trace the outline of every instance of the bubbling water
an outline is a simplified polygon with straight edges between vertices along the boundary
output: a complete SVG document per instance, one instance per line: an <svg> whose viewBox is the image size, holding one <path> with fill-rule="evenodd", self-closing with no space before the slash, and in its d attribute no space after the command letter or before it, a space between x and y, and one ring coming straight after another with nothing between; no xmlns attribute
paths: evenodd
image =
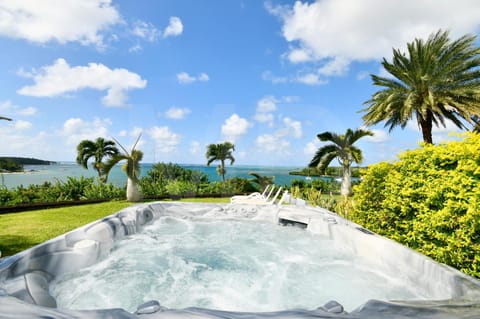
<svg viewBox="0 0 480 319"><path fill-rule="evenodd" d="M236 311L273 311L297 308L314 309L333 299L343 304L347 310L351 310L370 299L390 300L395 299L426 299L421 292L413 290L384 269L378 269L357 257L349 248L331 240L325 239L294 227L281 227L267 222L240 220L220 220L196 218L179 218L167 216L161 218L141 232L118 242L115 248L107 258L90 267L55 280L50 286L51 293L57 300L58 308L87 309L120 307L133 312L143 302L154 299L169 308L199 307Z"/></svg>

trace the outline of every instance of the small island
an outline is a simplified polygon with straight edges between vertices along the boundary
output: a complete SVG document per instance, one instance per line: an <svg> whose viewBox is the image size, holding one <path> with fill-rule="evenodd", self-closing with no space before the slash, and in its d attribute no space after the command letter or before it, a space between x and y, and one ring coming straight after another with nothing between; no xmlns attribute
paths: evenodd
<svg viewBox="0 0 480 319"><path fill-rule="evenodd" d="M0 157L0 172L10 173L13 172L24 172L24 165L50 165L57 163L52 161L47 161L34 158L14 157Z"/></svg>
<svg viewBox="0 0 480 319"><path fill-rule="evenodd" d="M325 174L321 174L317 168L315 167L306 167L299 171L293 171L289 172L289 175L303 176L312 177L322 177L320 176L329 177L341 177L343 172L342 168L338 166L330 166L326 168ZM360 172L359 172L362 167L352 167L351 170L351 176L354 177L359 178L360 176Z"/></svg>

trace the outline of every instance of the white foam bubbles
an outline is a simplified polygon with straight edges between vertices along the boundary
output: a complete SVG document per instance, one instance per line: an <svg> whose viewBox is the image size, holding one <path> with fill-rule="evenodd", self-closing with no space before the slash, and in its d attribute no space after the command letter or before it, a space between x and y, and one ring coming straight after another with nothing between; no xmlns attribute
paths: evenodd
<svg viewBox="0 0 480 319"><path fill-rule="evenodd" d="M84 309L120 307L133 312L140 303L153 299L170 308L201 307L237 311L275 311L295 308L314 309L333 299L344 305L347 310L352 310L370 299L425 299L421 292L412 291L407 285L395 280L395 274L390 274L384 269L374 270L373 266L356 257L350 249L333 241L321 238L298 228L278 226L267 222L244 220L220 220L200 218L178 218L166 216L144 229L142 233L133 235L117 243L111 255L97 264L73 274L69 274L51 284L51 292L61 308Z"/></svg>

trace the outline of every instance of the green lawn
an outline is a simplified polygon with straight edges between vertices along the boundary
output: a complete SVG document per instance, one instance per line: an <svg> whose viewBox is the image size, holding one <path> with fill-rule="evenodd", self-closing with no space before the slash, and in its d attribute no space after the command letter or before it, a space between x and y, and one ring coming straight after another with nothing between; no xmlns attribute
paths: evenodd
<svg viewBox="0 0 480 319"><path fill-rule="evenodd" d="M66 207L40 210L17 213L3 214L0 215L0 249L2 256L9 256L74 229L109 215L133 204L125 201L110 201L112 202ZM182 199L182 201L193 202L206 202L227 203L231 200L228 198L193 198L189 199Z"/></svg>

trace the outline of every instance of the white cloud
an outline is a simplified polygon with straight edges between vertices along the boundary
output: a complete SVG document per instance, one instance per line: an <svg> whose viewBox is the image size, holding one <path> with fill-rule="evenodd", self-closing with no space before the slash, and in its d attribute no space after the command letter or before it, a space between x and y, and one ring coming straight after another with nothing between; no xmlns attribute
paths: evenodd
<svg viewBox="0 0 480 319"><path fill-rule="evenodd" d="M108 129L112 124L109 118L103 119L96 118L92 121L86 121L80 118L70 118L64 122L62 130L59 133L59 135L65 137L67 145L77 145L83 140L87 139L94 140L98 137L103 137L105 138L109 136Z"/></svg>
<svg viewBox="0 0 480 319"><path fill-rule="evenodd" d="M14 128L17 130L26 130L32 127L32 123L23 120L19 120L14 122Z"/></svg>
<svg viewBox="0 0 480 319"><path fill-rule="evenodd" d="M128 49L129 52L138 52L144 49L143 48L141 45L137 44L133 46Z"/></svg>
<svg viewBox="0 0 480 319"><path fill-rule="evenodd" d="M163 36L165 38L169 37L173 37L181 35L183 31L183 25L181 19L177 17L173 16L169 18L169 24L164 31Z"/></svg>
<svg viewBox="0 0 480 319"><path fill-rule="evenodd" d="M341 57L335 57L324 64L318 71L319 74L327 76L335 76L342 75L348 72L348 70L350 62L348 59Z"/></svg>
<svg viewBox="0 0 480 319"><path fill-rule="evenodd" d="M286 83L289 81L287 77L284 77L276 76L270 71L264 71L262 74L262 78L264 81L268 81L273 83L274 84L282 83Z"/></svg>
<svg viewBox="0 0 480 319"><path fill-rule="evenodd" d="M180 84L188 84L199 81L201 82L205 82L209 81L209 77L206 73L202 73L197 76L197 77L189 75L187 72L181 72L177 74L177 79Z"/></svg>
<svg viewBox="0 0 480 319"><path fill-rule="evenodd" d="M156 126L148 130L148 134L154 142L156 147L156 151L163 153L171 153L176 151L177 147L180 143L182 137L178 134L173 132L169 127L165 126L160 127Z"/></svg>
<svg viewBox="0 0 480 319"><path fill-rule="evenodd" d="M451 30L452 38L476 31L480 25L480 7L477 0L460 0L455 2L447 0L426 0L422 1L410 0L392 0L388 1L380 0L319 0L312 2L296 1L293 6L274 7L268 4L267 11L281 18L283 24L282 28L283 36L291 45L287 57L293 63L306 62L315 60L326 64L319 71L326 75L336 75L344 73L351 61L364 61L391 56L392 47L401 48L407 43L418 37L424 38L440 29ZM381 14L371 13L373 8Z"/></svg>
<svg viewBox="0 0 480 319"><path fill-rule="evenodd" d="M32 116L36 114L37 113L37 109L33 107L21 107L13 104L11 101L7 100L8 101L0 102L0 112L3 116L7 114L15 116L15 115L24 116Z"/></svg>
<svg viewBox="0 0 480 319"><path fill-rule="evenodd" d="M304 148L304 154L308 156L313 156L319 148L321 144L321 143L317 138L313 140L309 142L308 142Z"/></svg>
<svg viewBox="0 0 480 319"><path fill-rule="evenodd" d="M66 148L58 147L58 143L52 143L52 141L58 142L55 138L43 131L33 133L28 130L19 129L15 126L19 125L15 122L6 122L6 124L0 126L0 135L2 138L2 154L15 154L16 156L31 157L54 160L55 159L54 154L57 152L62 151Z"/></svg>
<svg viewBox="0 0 480 319"><path fill-rule="evenodd" d="M283 120L284 123L286 127L286 131L285 129L286 134L291 135L296 138L298 138L302 137L303 134L302 129L302 125L300 121L296 121L289 118L290 117L285 117Z"/></svg>
<svg viewBox="0 0 480 319"><path fill-rule="evenodd" d="M268 153L273 153L285 155L289 154L290 148L290 142L283 138L279 136L270 134L264 134L257 137L255 141L256 146L261 152Z"/></svg>
<svg viewBox="0 0 480 319"><path fill-rule="evenodd" d="M69 92L74 92L84 89L91 89L107 91L107 95L102 98L103 105L115 107L125 106L127 98L126 92L131 89L140 89L146 86L147 81L142 79L139 75L122 68L116 69L111 69L102 64L90 63L86 66L78 66L72 67L63 59L57 59L54 64L42 67L40 71L34 70L27 76L33 78L35 84L30 86L26 86L18 90L17 93L28 96L43 97L50 97L59 96ZM26 75L24 71L22 74Z"/></svg>
<svg viewBox="0 0 480 319"><path fill-rule="evenodd" d="M189 114L191 111L190 109L186 108L170 107L165 113L165 117L169 118L170 119L177 119L177 120L185 118L185 116Z"/></svg>
<svg viewBox="0 0 480 319"><path fill-rule="evenodd" d="M201 145L200 142L196 141L192 141L190 144L190 153L193 154L197 154L199 153L201 149Z"/></svg>
<svg viewBox="0 0 480 319"><path fill-rule="evenodd" d="M137 36L148 41L153 42L160 36L161 32L152 24L148 22L142 21L136 21L134 24L133 28L132 33Z"/></svg>
<svg viewBox="0 0 480 319"><path fill-rule="evenodd" d="M55 41L63 44L70 42L78 42L84 45L88 45L92 44L102 48L103 44L103 32L112 26L121 22L121 18L115 7L111 5L111 0L44 0L40 1L0 1L0 35L12 38L24 39L36 43L46 43L51 41Z"/></svg>
<svg viewBox="0 0 480 319"><path fill-rule="evenodd" d="M273 114L277 109L277 105L276 107L277 100L272 96L266 96L262 98L257 102L257 104L256 113L254 117L255 120L262 123L268 123L269 126L273 126L273 122L274 118Z"/></svg>
<svg viewBox="0 0 480 319"><path fill-rule="evenodd" d="M390 139L390 135L385 130L375 129L370 129L363 127L362 128L362 129L366 129L371 131L374 135L372 136L365 136L364 139L370 142L375 143L383 143L389 140Z"/></svg>
<svg viewBox="0 0 480 319"><path fill-rule="evenodd" d="M246 134L248 129L253 125L245 119L240 117L236 114L231 115L221 127L221 133L223 137L227 140L231 142L235 142L238 138Z"/></svg>
<svg viewBox="0 0 480 319"><path fill-rule="evenodd" d="M309 73L297 77L295 80L295 82L304 83L302 84L311 85L320 85L328 83L324 80L322 80L320 79L318 74L313 73Z"/></svg>

